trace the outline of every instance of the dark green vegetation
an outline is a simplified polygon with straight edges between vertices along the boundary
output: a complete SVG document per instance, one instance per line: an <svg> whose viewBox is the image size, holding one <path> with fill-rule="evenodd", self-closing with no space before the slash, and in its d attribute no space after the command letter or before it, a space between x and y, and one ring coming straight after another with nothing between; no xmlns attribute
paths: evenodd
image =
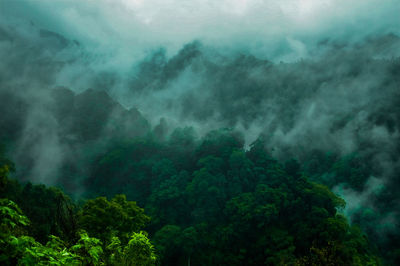
<svg viewBox="0 0 400 266"><path fill-rule="evenodd" d="M147 233L140 231L149 219L134 202L127 201L124 195L117 195L110 202L103 198L88 201L78 209L76 205L58 189L28 184L22 187L18 182L7 179L9 165L3 164L0 173L2 179L1 196L6 198L0 199L0 264L5 265L155 265L156 257L153 246L147 237ZM11 198L18 202L22 209L13 201L7 198Z"/></svg>
<svg viewBox="0 0 400 266"><path fill-rule="evenodd" d="M199 141L194 140L191 128L176 130L166 142L159 142L150 137L113 144L92 162L86 188L90 196L104 195L112 200L100 197L80 203L75 203L58 189L29 184L23 185L7 178L9 169L13 169L11 162L2 158L2 177L1 199L1 219L2 233L0 245L3 263L35 265L39 263L101 265L153 265L157 262L166 265L380 265L377 252L356 225L350 226L345 217L336 211L344 207L345 202L323 185L311 182L294 159L281 164L268 154L261 139L253 143L248 150L244 150L242 137L230 130L212 131ZM134 202L127 201L125 196L115 193L125 193L129 199L137 200L139 206L144 206L147 214ZM146 236L142 229L149 231L155 250Z"/></svg>
<svg viewBox="0 0 400 266"><path fill-rule="evenodd" d="M330 39L322 40L315 49L310 48L310 57L293 63L274 63L249 53L222 52L198 42L188 44L170 58L164 48L151 53L140 62L132 60L133 67L121 74L114 68L96 68L102 61L101 56L88 52L83 45L62 36L30 25L28 30L19 27L0 25L0 58L0 141L6 144L8 157L15 161L16 167L8 160L1 158L1 191L2 205L2 249L12 265L17 260L45 264L50 260L66 263L109 264L145 263L154 263L153 244L159 264L168 265L257 265L261 264L338 265L376 264L379 256L386 265L400 265L400 178L400 89L400 38L393 34L372 36L355 43ZM195 125L201 138L190 128L176 128L176 126ZM331 191L341 193L348 207L343 210L344 202ZM207 132L211 128L234 128ZM9 180L5 173L14 170ZM57 85L69 85L71 90ZM59 187L50 188L40 183Z"/></svg>

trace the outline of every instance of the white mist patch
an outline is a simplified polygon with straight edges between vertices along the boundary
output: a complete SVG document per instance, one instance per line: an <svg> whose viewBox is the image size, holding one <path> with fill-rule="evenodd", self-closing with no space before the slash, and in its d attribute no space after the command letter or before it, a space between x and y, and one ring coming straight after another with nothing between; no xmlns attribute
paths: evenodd
<svg viewBox="0 0 400 266"><path fill-rule="evenodd" d="M61 144L57 132L58 125L54 118L49 116L45 109L37 108L32 108L28 117L21 140L19 142L15 154L16 158L16 162L22 171L25 167L24 163L32 163L32 169L29 176L24 176L23 178L39 183L42 183L48 185L53 185L57 183L57 175L60 167L64 159L65 152L68 148ZM25 161L26 155L30 154L30 155L34 162Z"/></svg>
<svg viewBox="0 0 400 266"><path fill-rule="evenodd" d="M352 189L347 187L343 184L337 186L332 189L334 193L335 193L342 197L346 202L346 206L344 210L344 214L349 217L350 217L359 210L363 208L368 208L375 209L371 201L372 197L379 195L385 186L385 182L382 178L378 178L373 176L371 176L366 183L364 190L360 192L352 190Z"/></svg>

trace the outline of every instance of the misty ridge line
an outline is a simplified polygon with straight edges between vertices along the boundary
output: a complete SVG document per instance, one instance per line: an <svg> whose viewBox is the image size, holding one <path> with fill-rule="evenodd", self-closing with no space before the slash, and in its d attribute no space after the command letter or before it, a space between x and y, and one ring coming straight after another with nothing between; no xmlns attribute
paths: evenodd
<svg viewBox="0 0 400 266"><path fill-rule="evenodd" d="M331 48L319 62L304 62L280 66L265 60L258 60L252 55L221 56L216 52L202 47L199 41L187 45L176 55L169 59L166 58L165 50L159 50L137 65L133 70L130 77L121 76L113 71L101 72L91 69L90 61L98 61L97 56L92 55L82 56L86 52L76 48L78 41L68 41L61 35L45 30L39 30L39 34L29 41L36 41L37 49L43 48L41 52L30 47L34 54L32 58L36 66L48 68L31 74L28 69L21 72L29 76L29 84L37 81L42 88L45 83L49 88L66 79L82 83L78 88L69 82L58 84L79 90L86 88L105 89L115 98L135 99L133 103L124 103L128 105L144 106L143 102L150 97L159 102L167 111L172 110L182 121L189 115L195 120L203 121L210 117L228 122L231 127L240 122L246 130L253 121L263 119L264 113L259 109L280 109L273 104L277 101L284 101L288 98L296 105L303 101L304 95L323 90L329 91L329 88L319 88L335 82L334 86L348 86L344 82L353 82L353 75L367 75L376 69L359 68L364 64L368 65L369 55L387 57L388 54L395 54L398 49L398 37L392 34L376 39L365 40L368 45L362 44L355 47L348 47L344 44L327 41L320 42L321 46ZM295 79L307 92L298 92L297 98L286 96L288 92L294 89L283 81ZM16 41L17 37L10 37L14 33L3 30L4 40L12 41L16 49L24 50L18 46L29 40ZM82 79L75 79L78 72L63 78L64 72L71 73L76 66L81 74L82 67L86 67L84 74L89 76ZM322 69L324 64L335 64L334 70L315 74L317 68ZM210 110L203 108L196 108L196 101L200 107L205 102L211 103ZM175 99L171 99L169 93L178 98L179 108L172 108ZM343 96L347 93L344 88L339 88L337 96ZM233 109L225 108L223 102L233 103ZM306 77L312 79L309 87L305 80ZM353 94L366 92L357 88ZM272 95L266 101L262 95ZM229 116L231 110L236 111L235 115ZM8 80L21 82L22 78ZM53 59L45 57L52 53ZM339 62L350 56L354 56L342 62ZM24 54L25 61L30 57ZM283 102L280 106L289 106ZM226 78L229 74L234 78ZM272 84L273 79L279 81ZM203 95L198 95L201 89ZM207 78L211 82L204 82ZM248 109L251 105L256 107ZM184 79L190 79L189 83ZM151 113L150 109L145 113ZM379 68L377 63L375 68Z"/></svg>
<svg viewBox="0 0 400 266"><path fill-rule="evenodd" d="M0 98L4 99L0 108L0 139L8 144L10 154L17 166L17 177L23 180L61 186L78 197L85 193L85 180L91 173L87 166L97 156L106 152L115 139L129 139L145 137L150 133L159 141L167 141L176 128L192 126L201 140L208 132L222 128L230 128L242 135L247 146L257 139L263 139L269 152L281 161L293 158L310 163L305 168L314 180L327 184L348 202L345 212L353 221L362 225L370 235L383 242L398 231L399 174L400 80L400 38L394 34L372 36L355 43L326 39L319 42L306 58L293 62L275 62L260 58L248 52L221 51L198 40L187 44L170 57L166 48L157 49L138 61L133 60L130 68L123 71L110 64L113 55L93 53L78 41L71 41L57 33L29 25L21 27L0 26L0 33ZM353 164L357 173L337 173L334 169L336 164ZM360 178L360 185L355 186L349 177ZM313 163L322 164L320 172L316 172ZM363 210L371 210L375 218L368 217Z"/></svg>
<svg viewBox="0 0 400 266"><path fill-rule="evenodd" d="M354 47L326 40L319 44L325 52L314 59L306 59L297 63L274 63L245 54L224 56L197 41L185 46L173 58L167 58L164 49L152 53L132 69L130 76L120 74L112 70L99 72L90 68L92 62L98 60L96 56L88 55L77 41L69 41L59 34L45 30L38 30L38 36L28 36L34 44L29 52L7 57L14 62L5 74L17 73L22 64L15 64L20 60L29 68L31 63L39 67L34 70L30 69L23 69L22 73L27 76L25 85L22 77L7 79L6 85L24 87L24 94L35 97L39 88L42 92L43 87L53 87L56 83L68 80L81 83L80 92L85 87L91 87L97 90L106 90L113 98L127 106L135 106L149 117L154 125L160 118L164 124L167 120L172 126L184 123L194 126L201 132L203 128L233 127L246 132L248 143L254 141L260 134L270 139L274 146L293 146L290 139L301 136L304 142L296 145L303 148L321 132L314 132L322 130L331 137L314 146L330 149L338 147L346 153L351 152L358 144L360 136L348 133L356 131L356 127L371 128L372 124L364 120L378 119L364 110L371 107L376 113L380 108L370 102L393 100L396 93L396 80L386 81L392 76L385 76L396 67L397 59L378 59L398 52L399 38L393 34L377 38L371 38ZM27 41L16 33L2 29L2 39L5 44L12 42L16 50L24 50L23 44ZM386 128L374 130L379 134L395 135L394 121L375 122L379 125L385 124ZM384 93L373 91L386 82L390 82ZM83 69L87 69L83 79L74 79ZM50 99L49 93L45 92L39 98ZM324 70L325 65L335 65L332 69ZM345 134L348 138L342 138L341 134ZM373 79L368 75L375 74Z"/></svg>
<svg viewBox="0 0 400 266"><path fill-rule="evenodd" d="M400 238L400 38L397 0L339 1L237 1L227 10L226 1L213 3L193 1L178 8L170 8L175 2L143 1L41 1L19 0L0 3L0 143L6 144L9 156L16 164L17 170L14 177L20 180L59 186L77 199L86 197L92 182L98 182L96 169L99 158L112 158L136 141L173 145L175 136L186 138L184 150L207 141L218 142L224 136L233 137L248 150L253 141L261 142L272 157L307 176L311 180L326 186L346 200L346 206L342 211L352 223L359 225L385 257L394 257ZM126 175L135 182L135 176L120 169L109 169L111 184L120 184ZM109 189L116 193L128 189L135 201L138 194L133 185L121 188L116 185Z"/></svg>

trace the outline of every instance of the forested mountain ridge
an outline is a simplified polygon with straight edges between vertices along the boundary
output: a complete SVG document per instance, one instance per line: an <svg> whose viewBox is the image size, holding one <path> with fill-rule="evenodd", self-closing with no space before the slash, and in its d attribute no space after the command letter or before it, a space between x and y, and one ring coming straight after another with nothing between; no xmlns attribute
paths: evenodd
<svg viewBox="0 0 400 266"><path fill-rule="evenodd" d="M210 132L199 138L193 128L178 128L168 135L166 125L161 123L152 130L148 122L134 109L126 110L102 91L89 90L77 95L65 88L55 88L52 93L48 108L61 126L58 133L63 142L83 153L84 160L79 163L84 169L85 177L79 177L83 172L65 161L66 165L60 169L58 184L70 191L74 191L74 183L82 185L80 197L89 198L107 196L110 200L117 194L126 194L129 200L136 200L151 218L151 222L145 227L156 248L159 263L166 265L186 264L189 257L192 264L212 265L219 264L238 265L242 264L257 265L265 263L269 265L310 263L323 264L331 262L337 265L351 264L380 263L378 257L383 255L388 266L398 259L395 233L392 239L381 239L373 218L374 209L360 210L352 214L353 222L362 226L374 241L368 242L356 225L350 226L344 217L337 213L336 208L343 210L344 203L326 187L317 184L322 183L331 188L343 183L356 191L363 191L373 170L368 164L368 158L354 153L344 156L333 152L327 153L317 150L310 151L300 162L292 159L279 162L271 156L272 149L268 147L268 138L261 137L247 148L242 133L229 129L222 129ZM11 181L3 196L18 203L32 222L31 234L44 245L51 234L57 235L71 247L77 240L79 208L71 201L63 207L57 206L64 196L58 197L63 192L50 192L44 187L28 185L21 186ZM38 209L47 213L46 219L38 218L31 206L37 200ZM377 202L390 212L395 197L386 197L386 202ZM49 195L52 206L43 206L40 198ZM111 255L106 252L99 261L110 263ZM110 238L102 240L102 250L107 250ZM30 193L29 205L24 208L25 199ZM12 148L13 139L3 137ZM23 171L19 171L16 176L23 181ZM16 99L8 103L24 106ZM14 133L7 136L19 135L17 126ZM29 162L23 167L29 172ZM383 191L397 187L382 187ZM329 230L339 230L330 236ZM380 192L376 199L386 195ZM203 251L192 254L199 249Z"/></svg>
<svg viewBox="0 0 400 266"><path fill-rule="evenodd" d="M199 138L193 128L178 128L168 135L166 125L161 123L152 130L148 122L134 109L126 110L102 91L89 90L77 95L65 88L55 88L52 93L48 108L61 126L58 133L61 140L83 154L80 166L84 167L85 176L81 177L82 171L66 161L60 171L58 184L73 193L76 184L81 185L80 197L91 198L106 196L111 199L117 194L126 194L129 200L136 200L151 218L151 222L140 227L149 231L159 262L165 265L185 265L189 258L193 265L239 264L257 265L265 263L269 265L290 264L307 265L312 262L321 265L331 262L337 265L375 263L380 264L378 256L384 256L384 261L389 265L398 259L397 235L393 234L391 239L381 239L373 217L374 209L359 209L352 214L353 223L361 225L373 241L368 242L356 225L350 226L344 217L337 213L336 207L343 211L344 203L326 187L316 184L323 183L332 189L341 183L356 191L363 191L371 174L378 170L368 165L368 157L354 153L343 157L334 152L328 153L313 149L298 161L291 159L279 162L272 157L267 138L261 137L247 148L242 133L229 129L214 130ZM70 199L64 207L56 206L65 199L62 192L52 192L43 186L21 185L11 181L4 191L4 196L18 203L32 222L31 234L44 245L51 235L56 235L66 242L65 246L71 248L78 239L79 208ZM396 196L379 193L375 198L386 197L386 201L376 202L389 211L394 208ZM28 162L22 171L18 171L16 176L23 181L23 172L30 171ZM111 255L107 251L99 261L110 263ZM38 213L45 211L47 216L36 217L36 209L32 208L32 204L38 204ZM49 195L52 206L43 205L41 198ZM111 240L102 237L102 250L106 250ZM21 132L16 125L13 133L7 136L18 136ZM16 99L8 102L16 106L25 106ZM13 147L14 139L4 137L7 143ZM388 191L397 187L382 187L383 191ZM26 197L30 198L28 206L24 207ZM96 233L91 235L89 230L89 237L99 237ZM4 128L10 128L6 119Z"/></svg>
<svg viewBox="0 0 400 266"><path fill-rule="evenodd" d="M115 264L132 252L132 265L150 265L156 263L155 256L162 265L186 265L189 260L192 265L360 265L380 265L376 251L357 227L349 225L345 217L337 212L346 203L324 186L314 183L301 173L299 164L295 161L289 161L282 165L268 155L261 140L254 143L248 151L243 150L243 142L232 131L226 130L212 132L194 149L180 151L192 156L185 162L179 149L190 147L187 143L189 130L176 131L172 152L161 143L149 140L136 141L112 151L98 163L111 171L127 172L121 165L123 158L131 158L133 165L124 167L135 167L135 175L126 180L116 177L112 186L129 192L129 198L136 198L142 203L151 219L133 202L126 201L125 195L115 196L110 202L102 197L87 201L82 205L75 204L59 190L31 184L21 185L16 181L6 178L10 162L3 163L1 197L11 199L18 203L31 221L29 230L24 232L23 227L28 225L27 219L13 202L2 200L2 225L5 229L0 247L4 253L1 258L4 263L15 262L33 264L53 261L62 265L71 263L88 265ZM96 195L102 194L104 183L101 175L96 184L88 184L87 189ZM136 238L146 236L140 232L146 225L155 248L154 255L152 245L141 242ZM26 234L32 236L42 243L49 241L44 247ZM132 158L125 152L132 152L141 159ZM149 249L150 253L143 252L139 245ZM152 171L146 175L142 172L147 168ZM110 172L102 172L106 178ZM161 161L157 156L166 156ZM116 191L106 191L112 195ZM142 263L134 260L144 259Z"/></svg>
<svg viewBox="0 0 400 266"><path fill-rule="evenodd" d="M207 30L204 35L217 32L217 37L187 36L180 29L193 23L181 23L178 30L155 30L152 15L141 25L134 24L141 19L133 10L153 1L90 1L39 1L19 0L0 3L0 142L6 145L0 156L1 263L17 264L152 265L400 265L400 107L400 44L397 1L350 1L357 12L346 12L333 6L336 1L255 1L269 4L258 10L267 11L279 2L274 16L260 16L273 20L260 22L252 13L248 20L236 13L247 12L245 0L243 10L232 9L227 21L236 16L253 27L235 27L233 32L247 28L247 33L223 40L231 23ZM303 19L290 19L276 36L274 18L297 9L307 19L317 19L305 27ZM308 15L325 5L342 14L339 25L330 20L317 21L336 12ZM164 39L164 31L180 40ZM121 8L133 2L138 6ZM172 18L156 25L167 25ZM286 29L294 21L297 26ZM364 19L353 17L357 13Z"/></svg>

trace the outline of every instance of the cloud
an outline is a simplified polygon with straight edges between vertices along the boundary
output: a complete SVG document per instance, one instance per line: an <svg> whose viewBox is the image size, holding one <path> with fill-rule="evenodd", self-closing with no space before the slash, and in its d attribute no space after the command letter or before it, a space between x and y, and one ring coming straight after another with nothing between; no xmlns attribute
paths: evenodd
<svg viewBox="0 0 400 266"><path fill-rule="evenodd" d="M142 57L144 52L163 46L173 55L186 43L197 39L208 45L250 51L271 59L296 59L304 56L303 49L297 50L303 45L311 46L322 39L358 40L372 34L399 33L399 26L398 16L400 9L395 0L354 0L350 1L336 0L286 0L282 1L258 0L181 1L173 0L149 0L145 1L131 0L63 1L35 0L20 0L16 1L6 1L6 16L23 17L31 20L39 26L61 34L70 39L76 39L84 43L91 50L111 56L109 63L116 67L127 66L134 60ZM283 43L286 47L285 51L279 51ZM287 57L291 53L297 54L297 56Z"/></svg>
<svg viewBox="0 0 400 266"><path fill-rule="evenodd" d="M346 187L341 184L333 188L333 191L338 194L345 199L346 203L347 203L344 212L349 218L362 208L370 208L374 209L374 207L371 203L371 198L372 198L380 193L384 190L385 184L383 180L372 176L367 181L366 187L363 191L359 192L355 191L350 188Z"/></svg>
<svg viewBox="0 0 400 266"><path fill-rule="evenodd" d="M383 207L383 203L367 200L383 184L389 184L383 189L394 191L390 202L398 202L397 186L400 121L399 83L400 28L398 0L264 0L222 0L216 1L178 0L3 0L0 13L0 94L5 100L0 107L0 136L12 138L15 159L28 179L51 184L59 182L59 169L83 169L88 158L104 147L102 141L96 142L96 138L107 140L113 133L122 131L128 135L142 126L137 135L143 134L151 128L140 114L146 115L154 129L159 121L163 128L191 125L202 135L210 130L225 127L232 127L242 132L248 145L261 135L267 140L269 150L282 160L293 157L305 160L311 151L333 152L340 155L358 152L375 176L365 182L363 191L352 190L343 185L342 195L349 201L349 215L361 206L374 208ZM66 86L74 92L64 90L54 108L53 87ZM382 210L382 217L390 221L398 216L393 207ZM83 172L74 175L61 177L68 181L78 178L71 190L79 186ZM100 100L109 110L92 106ZM105 91L126 108L132 108L129 112L112 100ZM76 133L68 127L77 123ZM83 117L84 109L89 111L88 117ZM88 154L80 154L80 150L89 150ZM74 101L80 101L79 109Z"/></svg>

